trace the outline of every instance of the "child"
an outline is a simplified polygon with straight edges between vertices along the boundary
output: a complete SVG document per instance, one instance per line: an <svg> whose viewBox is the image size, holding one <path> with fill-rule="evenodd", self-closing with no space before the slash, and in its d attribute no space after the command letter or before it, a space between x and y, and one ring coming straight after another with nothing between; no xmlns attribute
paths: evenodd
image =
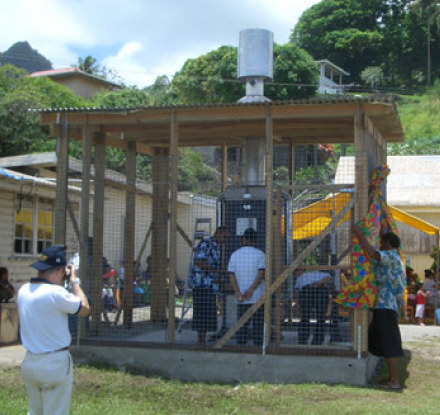
<svg viewBox="0 0 440 415"><path fill-rule="evenodd" d="M425 308L426 300L427 296L428 298L429 293L425 292L423 283L419 283L417 286L416 303L417 303L416 308L415 316L416 320L416 323L421 326L425 326L424 325L423 321Z"/></svg>
<svg viewBox="0 0 440 415"><path fill-rule="evenodd" d="M10 283L8 279L9 277L9 273L7 268L5 267L0 267L0 302L7 302L14 297L15 290L11 283Z"/></svg>
<svg viewBox="0 0 440 415"><path fill-rule="evenodd" d="M104 286L102 292L103 305L105 310L108 311L113 311L115 307L114 295L112 289L108 284L104 284Z"/></svg>

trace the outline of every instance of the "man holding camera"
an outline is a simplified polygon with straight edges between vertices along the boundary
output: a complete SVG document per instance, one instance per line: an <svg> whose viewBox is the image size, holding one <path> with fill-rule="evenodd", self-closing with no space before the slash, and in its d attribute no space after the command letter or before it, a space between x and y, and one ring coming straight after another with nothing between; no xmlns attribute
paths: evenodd
<svg viewBox="0 0 440 415"><path fill-rule="evenodd" d="M22 342L27 352L22 364L21 373L28 393L29 413L34 414L68 415L70 410L70 400L73 384L73 370L72 359L68 349L71 342L71 337L68 327L68 314L76 314L80 316L87 316L90 312L88 300L80 286L73 265L67 265L64 246L57 245L44 250L37 261L30 265L38 271L38 276L20 288L17 299L20 321L20 332ZM72 290L71 294L63 287L66 281L70 283Z"/></svg>

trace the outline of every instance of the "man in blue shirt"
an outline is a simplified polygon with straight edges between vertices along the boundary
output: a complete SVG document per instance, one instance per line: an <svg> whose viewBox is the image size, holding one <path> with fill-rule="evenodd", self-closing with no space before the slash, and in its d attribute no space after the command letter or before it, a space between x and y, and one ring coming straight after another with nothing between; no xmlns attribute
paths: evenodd
<svg viewBox="0 0 440 415"><path fill-rule="evenodd" d="M401 385L398 379L397 370L397 358L403 356L401 336L398 324L398 314L402 312L404 308L405 268L397 250L400 246L400 239L395 233L389 232L382 235L380 250L375 250L358 226L354 226L354 232L358 237L362 246L375 264L375 279L377 286L377 293L375 303L373 307L373 320L369 327L368 340L368 348L371 354L385 357L390 377L383 384L384 388L391 389L401 389Z"/></svg>
<svg viewBox="0 0 440 415"><path fill-rule="evenodd" d="M193 267L190 279L190 286L192 287L193 301L193 314L192 329L198 332L199 345L204 345L206 342L206 336L207 332L213 332L217 331L217 314L216 295L219 291L219 287L221 276L226 272L221 270L221 245L225 243L229 237L229 230L225 227L218 227L213 236L202 240L197 247L193 261Z"/></svg>

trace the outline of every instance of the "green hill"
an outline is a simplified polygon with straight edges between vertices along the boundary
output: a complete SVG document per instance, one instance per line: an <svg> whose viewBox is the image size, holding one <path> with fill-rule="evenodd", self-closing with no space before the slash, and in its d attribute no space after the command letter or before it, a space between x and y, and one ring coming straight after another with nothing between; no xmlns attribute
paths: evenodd
<svg viewBox="0 0 440 415"><path fill-rule="evenodd" d="M36 50L32 48L28 42L24 41L25 42L17 42L6 51L4 53L0 53L0 65L11 64L18 68L24 69L30 73L38 71L48 70L52 69L52 63Z"/></svg>
<svg viewBox="0 0 440 415"><path fill-rule="evenodd" d="M440 118L438 114L440 113L440 83L438 80L435 85L430 89L426 95L410 97L403 97L398 106L399 115L406 135L404 143L389 146L390 155L429 155L440 154Z"/></svg>

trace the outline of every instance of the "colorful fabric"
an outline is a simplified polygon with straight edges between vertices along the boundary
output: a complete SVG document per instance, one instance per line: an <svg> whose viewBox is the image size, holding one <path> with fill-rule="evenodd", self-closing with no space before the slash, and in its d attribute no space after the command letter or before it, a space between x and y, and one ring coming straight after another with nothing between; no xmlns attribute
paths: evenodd
<svg viewBox="0 0 440 415"><path fill-rule="evenodd" d="M335 301L344 306L357 309L366 308L371 308L375 305L377 290L377 286L374 273L374 264L363 249L357 236L353 235L352 247L353 265L353 277L349 282L348 286L341 290ZM369 209L367 214L358 224L369 241L375 249L379 246L380 236L387 232L391 231L397 234L397 228L394 220L383 197L380 187L382 183L391 172L386 163L374 169L372 174L372 178L370 186L369 204Z"/></svg>
<svg viewBox="0 0 440 415"><path fill-rule="evenodd" d="M200 260L204 260L210 268L220 270L221 262L221 247L213 237L203 239L196 248L196 252L194 256L192 272L190 276L189 283L192 288L212 288L215 293L219 291L218 277L217 273L205 271L196 265L196 262Z"/></svg>

